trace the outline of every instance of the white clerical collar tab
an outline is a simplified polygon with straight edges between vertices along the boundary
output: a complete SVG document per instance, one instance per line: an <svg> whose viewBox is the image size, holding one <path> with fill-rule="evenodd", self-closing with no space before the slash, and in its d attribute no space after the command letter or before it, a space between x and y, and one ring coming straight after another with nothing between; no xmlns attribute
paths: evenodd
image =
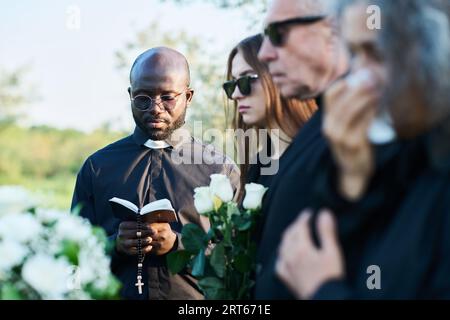
<svg viewBox="0 0 450 320"><path fill-rule="evenodd" d="M164 149L170 147L170 146L167 142L163 141L156 141L149 139L144 145L149 148L152 149Z"/></svg>

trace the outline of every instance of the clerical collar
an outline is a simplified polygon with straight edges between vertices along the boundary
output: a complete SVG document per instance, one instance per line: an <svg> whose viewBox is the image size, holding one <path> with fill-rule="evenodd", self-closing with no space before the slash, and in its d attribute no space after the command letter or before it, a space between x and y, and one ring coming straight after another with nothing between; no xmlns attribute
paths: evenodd
<svg viewBox="0 0 450 320"><path fill-rule="evenodd" d="M145 146L152 149L161 149L171 147L175 149L179 148L186 144L192 143L192 137L189 130L184 127L178 129L173 132L171 136L163 141L157 141L150 139L146 133L138 127L136 125L133 135L133 139L136 144L140 146Z"/></svg>
<svg viewBox="0 0 450 320"><path fill-rule="evenodd" d="M151 149L164 149L170 147L170 143L169 145L166 141L156 141L149 139L144 143L144 147L145 146Z"/></svg>

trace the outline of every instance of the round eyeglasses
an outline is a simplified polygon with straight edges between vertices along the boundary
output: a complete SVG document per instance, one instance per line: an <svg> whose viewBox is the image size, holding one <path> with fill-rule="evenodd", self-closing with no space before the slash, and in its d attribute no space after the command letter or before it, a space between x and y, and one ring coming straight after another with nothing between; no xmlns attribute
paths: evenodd
<svg viewBox="0 0 450 320"><path fill-rule="evenodd" d="M140 94L135 97L132 97L131 100L135 108L141 111L145 111L152 107L155 104L163 106L165 110L169 111L173 110L176 106L177 102L177 98L185 92L184 90L183 92L171 94L166 94L159 96L159 100L157 97L152 97L145 95Z"/></svg>

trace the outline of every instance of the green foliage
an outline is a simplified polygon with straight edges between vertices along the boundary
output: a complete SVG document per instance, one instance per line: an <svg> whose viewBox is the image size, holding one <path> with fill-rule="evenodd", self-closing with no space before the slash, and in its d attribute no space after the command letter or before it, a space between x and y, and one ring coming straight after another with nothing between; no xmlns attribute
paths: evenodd
<svg viewBox="0 0 450 320"><path fill-rule="evenodd" d="M215 272L219 278L223 278L225 274L225 262L226 264L225 255L225 249L224 244L220 243L216 245L212 251L211 258L211 265Z"/></svg>
<svg viewBox="0 0 450 320"><path fill-rule="evenodd" d="M66 257L71 264L77 266L78 264L78 256L80 251L80 247L78 243L74 241L64 240L62 244L62 249L60 253L60 255Z"/></svg>
<svg viewBox="0 0 450 320"><path fill-rule="evenodd" d="M7 122L13 122L20 116L21 108L27 103L37 98L33 87L27 86L24 85L24 78L30 68L25 66L12 71L7 71L0 68L0 121Z"/></svg>
<svg viewBox="0 0 450 320"><path fill-rule="evenodd" d="M218 300L223 299L227 299L228 296L224 285L223 281L214 277L209 277L201 279L198 283L199 287L201 288L207 297L214 297L214 299Z"/></svg>
<svg viewBox="0 0 450 320"><path fill-rule="evenodd" d="M195 224L189 224L183 227L182 236L182 241L184 246L187 251L192 252L198 252L207 245L206 237L206 233L199 226Z"/></svg>
<svg viewBox="0 0 450 320"><path fill-rule="evenodd" d="M50 207L66 209L70 206L76 175L85 159L95 151L125 135L124 133L115 133L102 130L98 130L88 134L73 130L61 130L44 126L28 128L21 127L10 122L0 122L0 169L0 185L22 185L35 193L40 200Z"/></svg>
<svg viewBox="0 0 450 320"><path fill-rule="evenodd" d="M175 274L179 273L180 272L185 268L189 261L191 257L191 254L187 251L177 251L179 252L169 254L167 257L168 265L171 266L171 272Z"/></svg>
<svg viewBox="0 0 450 320"><path fill-rule="evenodd" d="M1 286L0 296L0 300L22 300L22 295L21 295L19 290L14 286L11 284L7 283Z"/></svg>
<svg viewBox="0 0 450 320"><path fill-rule="evenodd" d="M208 299L249 299L250 291L254 283L251 279L251 275L255 270L256 245L251 240L259 213L248 210L241 212L233 202L222 203L216 211L207 214L211 224L211 228L207 234L198 226L194 224L188 224L183 227L181 240L185 249L170 253L167 258L168 269L173 273L178 273L185 268L190 268L192 275L199 279L198 285Z"/></svg>

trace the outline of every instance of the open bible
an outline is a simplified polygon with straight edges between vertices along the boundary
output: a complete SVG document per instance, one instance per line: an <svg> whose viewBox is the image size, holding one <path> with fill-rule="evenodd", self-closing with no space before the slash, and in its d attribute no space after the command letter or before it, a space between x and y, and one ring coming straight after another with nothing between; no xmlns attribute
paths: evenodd
<svg viewBox="0 0 450 320"><path fill-rule="evenodd" d="M143 222L150 223L157 223L155 222L164 223L169 223L178 221L175 211L169 199L163 199L151 202L147 204L143 207L139 208L134 204L129 201L115 197L109 200L111 206L114 214L117 219L124 221L137 221L137 215L141 216Z"/></svg>

